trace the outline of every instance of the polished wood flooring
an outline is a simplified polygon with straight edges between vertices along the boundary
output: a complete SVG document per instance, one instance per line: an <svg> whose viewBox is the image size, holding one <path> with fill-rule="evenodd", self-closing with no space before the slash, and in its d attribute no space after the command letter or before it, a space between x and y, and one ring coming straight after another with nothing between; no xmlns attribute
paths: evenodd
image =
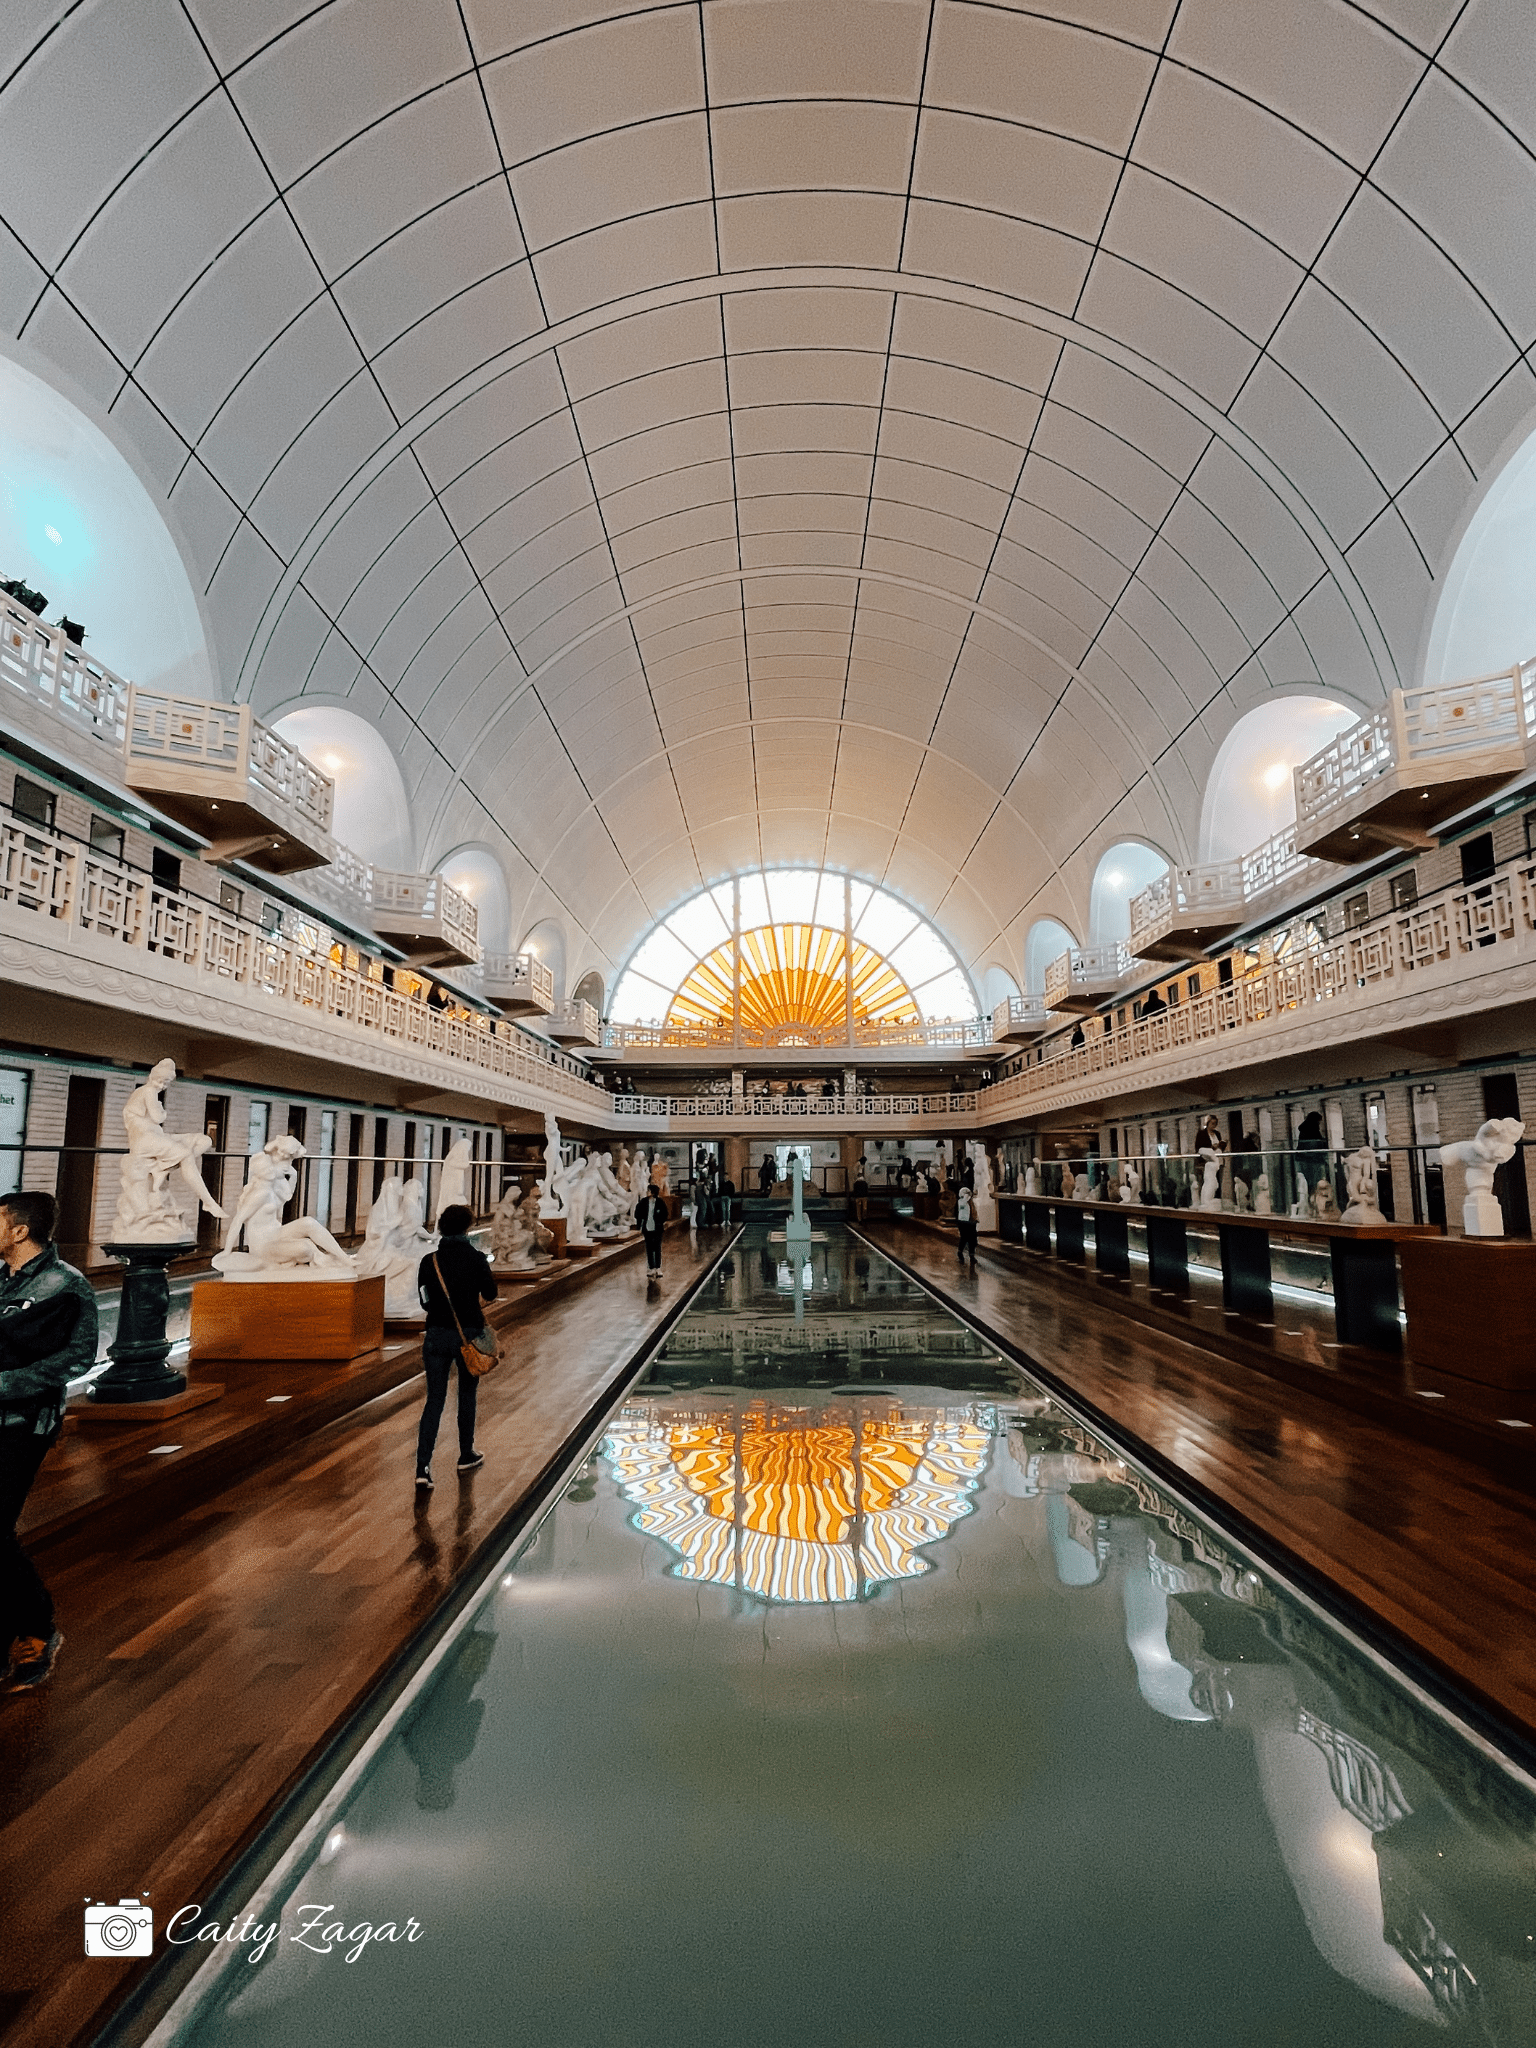
<svg viewBox="0 0 1536 2048"><path fill-rule="evenodd" d="M1127 1318L1113 1290L1096 1295L1044 1254L1027 1265L1009 1248L983 1248L975 1273L959 1267L950 1242L920 1225L880 1225L863 1233L1005 1346L1031 1361L1121 1436L1240 1518L1280 1560L1295 1560L1309 1578L1337 1592L1365 1623L1372 1616L1470 1711L1529 1753L1536 1747L1536 1500L1468 1456L1405 1436L1398 1428L1208 1349L1199 1340L1141 1326Z"/></svg>
<svg viewBox="0 0 1536 2048"><path fill-rule="evenodd" d="M39 1697L0 1699L0 2030L9 2048L61 2048L90 2041L147 1966L82 1957L82 1900L148 1896L159 1927L180 1905L207 1900L211 1884L267 1822L282 1798L380 1684L401 1684L400 1652L499 1556L519 1506L548 1479L566 1443L723 1248L726 1233L669 1232L660 1287L648 1289L643 1259L632 1254L535 1316L516 1303L512 1362L481 1386L479 1436L486 1466L460 1480L451 1392L435 1459L437 1491L418 1498L412 1482L422 1382L413 1370L365 1404L282 1445L248 1441L244 1470L181 1504L139 1494L137 1532L124 1534L121 1516L51 1516L43 1488L33 1552L53 1591L66 1641L53 1682ZM224 1404L176 1418L175 1442ZM284 1387L301 1368L279 1367Z"/></svg>

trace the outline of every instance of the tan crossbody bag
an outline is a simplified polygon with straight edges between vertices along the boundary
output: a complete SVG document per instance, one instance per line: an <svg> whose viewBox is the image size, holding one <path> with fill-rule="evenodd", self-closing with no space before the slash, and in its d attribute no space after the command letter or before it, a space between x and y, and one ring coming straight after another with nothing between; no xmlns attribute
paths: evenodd
<svg viewBox="0 0 1536 2048"><path fill-rule="evenodd" d="M432 1263L441 1289L452 1313L460 1339L460 1355L465 1369L477 1379L488 1374L500 1363L501 1355L499 1341L494 1333L486 1323L473 1339L466 1337L451 1296L442 1275L436 1254L433 1253Z"/></svg>

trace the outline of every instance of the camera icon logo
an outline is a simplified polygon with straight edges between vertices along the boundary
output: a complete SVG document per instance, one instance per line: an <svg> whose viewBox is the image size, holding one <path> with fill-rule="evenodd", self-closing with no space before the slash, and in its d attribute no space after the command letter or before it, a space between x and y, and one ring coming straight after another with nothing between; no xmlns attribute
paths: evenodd
<svg viewBox="0 0 1536 2048"><path fill-rule="evenodd" d="M153 1952L153 1911L138 1899L121 1899L115 1905L87 1904L84 1914L84 1948L86 1956L124 1958L148 1956Z"/></svg>

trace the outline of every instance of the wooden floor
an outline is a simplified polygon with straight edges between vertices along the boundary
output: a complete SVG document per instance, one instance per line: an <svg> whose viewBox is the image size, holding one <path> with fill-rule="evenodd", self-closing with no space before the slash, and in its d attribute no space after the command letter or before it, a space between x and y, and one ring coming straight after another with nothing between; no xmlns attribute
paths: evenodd
<svg viewBox="0 0 1536 2048"><path fill-rule="evenodd" d="M66 1642L54 1680L41 1696L0 1701L0 1865L4 1886L0 1960L0 2029L8 2048L60 2048L90 2040L146 1967L82 1957L83 1899L148 1896L159 1928L179 1905L206 1900L212 1883L455 1591L495 1561L517 1507L541 1484L573 1431L721 1250L726 1234L669 1232L661 1287L649 1291L642 1259L632 1255L516 1328L513 1362L481 1387L479 1439L486 1466L460 1480L451 1394L436 1452L437 1491L418 1498L412 1481L422 1382L412 1373L362 1407L246 1462L243 1473L176 1510L162 1497L126 1537L118 1517L51 1514L44 1489L34 1523L54 1527L31 1546L53 1592ZM209 1408L176 1419L185 1431Z"/></svg>
<svg viewBox="0 0 1536 2048"><path fill-rule="evenodd" d="M1465 1456L1405 1437L1401 1431L1184 1339L1128 1321L1111 1291L1097 1298L1046 1255L1032 1268L1007 1250L983 1250L975 1274L960 1268L949 1242L919 1225L867 1226L865 1235L1006 1346L1031 1359L1113 1428L1242 1518L1264 1542L1382 1622L1457 1694L1528 1748L1536 1745L1536 1500Z"/></svg>

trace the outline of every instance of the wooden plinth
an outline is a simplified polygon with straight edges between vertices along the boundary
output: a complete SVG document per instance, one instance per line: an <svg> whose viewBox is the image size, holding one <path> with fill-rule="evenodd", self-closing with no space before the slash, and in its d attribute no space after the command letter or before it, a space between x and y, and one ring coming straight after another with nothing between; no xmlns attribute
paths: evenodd
<svg viewBox="0 0 1536 2048"><path fill-rule="evenodd" d="M354 1281L266 1282L203 1281L192 1287L190 1362L228 1358L350 1360L380 1347L383 1341L384 1275L375 1275Z"/></svg>
<svg viewBox="0 0 1536 2048"><path fill-rule="evenodd" d="M1401 1243L1399 1250L1409 1356L1416 1365L1485 1386L1524 1391L1536 1390L1536 1244L1524 1239L1426 1238Z"/></svg>
<svg viewBox="0 0 1536 2048"><path fill-rule="evenodd" d="M599 1248L594 1242L568 1243L563 1247L564 1256L569 1259L583 1259L593 1257Z"/></svg>
<svg viewBox="0 0 1536 2048"><path fill-rule="evenodd" d="M526 1268L516 1268L492 1263L492 1275L497 1281L518 1284L532 1283L547 1275L550 1270L550 1261L535 1266Z"/></svg>
<svg viewBox="0 0 1536 2048"><path fill-rule="evenodd" d="M563 1260L566 1256L566 1240L567 1220L564 1216L540 1218L543 1227L551 1233L553 1240L552 1256L555 1261Z"/></svg>
<svg viewBox="0 0 1536 2048"><path fill-rule="evenodd" d="M200 1383L163 1400L111 1403L83 1399L69 1405L68 1415L84 1425L134 1423L171 1418L220 1399L225 1391L222 1383Z"/></svg>

